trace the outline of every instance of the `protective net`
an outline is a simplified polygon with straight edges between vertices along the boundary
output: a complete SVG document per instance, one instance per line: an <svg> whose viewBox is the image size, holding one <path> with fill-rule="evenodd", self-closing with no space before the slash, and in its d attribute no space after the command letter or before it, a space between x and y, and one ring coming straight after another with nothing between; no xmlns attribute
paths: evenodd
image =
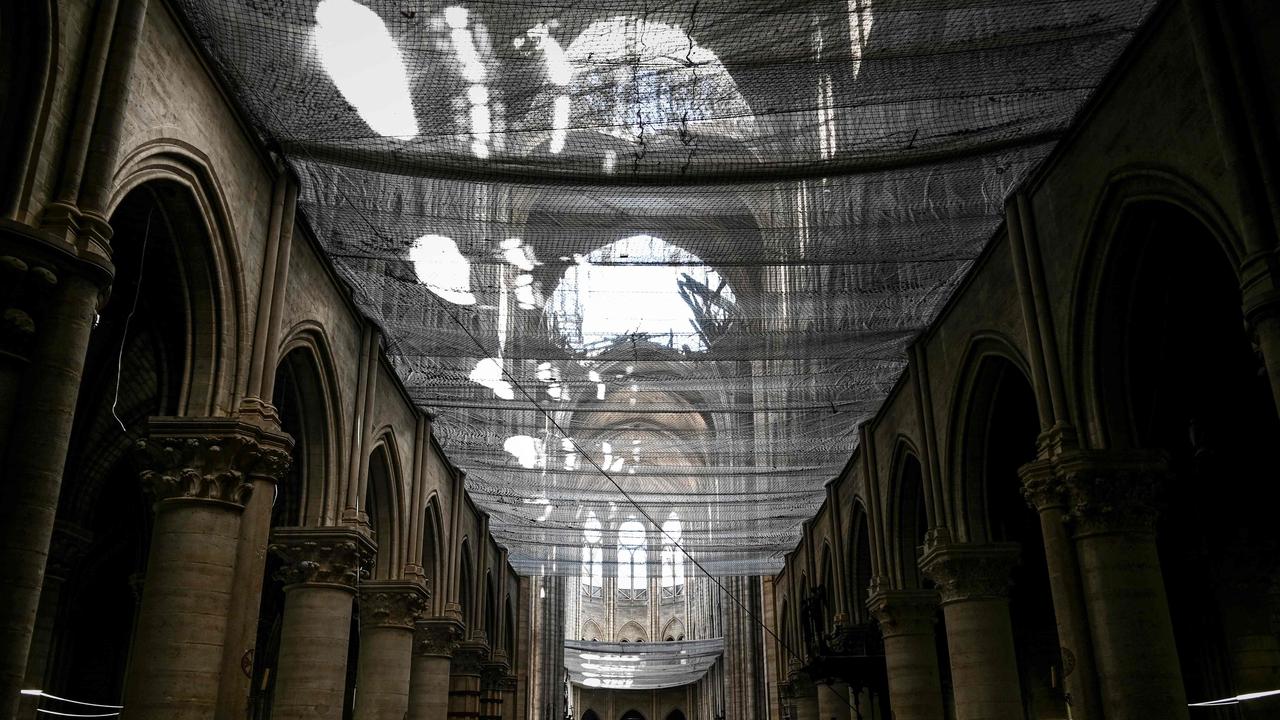
<svg viewBox="0 0 1280 720"><path fill-rule="evenodd" d="M283 149L302 181L299 207L365 308L385 329L386 348L415 401L438 414L434 429L521 572L578 575L598 545L606 566L619 563L621 525L640 523L650 564L677 545L712 575L773 573L856 446L856 425L876 410L905 366L905 346L930 322L996 228L1008 193L1043 159L1150 10L1151 0L899 0L784 3L721 0L682 3L493 1L489 2L178 0L188 22L266 140ZM679 539L661 528L678 520Z"/></svg>
<svg viewBox="0 0 1280 720"><path fill-rule="evenodd" d="M723 653L725 640L718 638L705 640L647 643L628 643L565 641L565 663L571 682L586 687L620 690L652 690L688 685L700 679Z"/></svg>

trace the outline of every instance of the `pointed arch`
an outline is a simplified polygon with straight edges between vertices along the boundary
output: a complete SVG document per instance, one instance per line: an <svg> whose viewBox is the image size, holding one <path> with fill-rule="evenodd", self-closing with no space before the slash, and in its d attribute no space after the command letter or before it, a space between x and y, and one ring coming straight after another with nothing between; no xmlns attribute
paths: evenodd
<svg viewBox="0 0 1280 720"><path fill-rule="evenodd" d="M190 336L179 414L191 416L215 416L229 414L238 406L239 346L248 311L236 231L225 192L207 156L197 148L179 140L164 137L145 141L122 159L107 211L110 216L131 193L146 185L162 201L175 209L165 217L175 237L182 238L178 246L180 273L174 280L182 285Z"/></svg>
<svg viewBox="0 0 1280 720"><path fill-rule="evenodd" d="M643 627L637 622L633 620L625 623L619 627L615 636L617 642L648 642L648 636Z"/></svg>
<svg viewBox="0 0 1280 720"><path fill-rule="evenodd" d="M890 487L886 551L890 575L894 578L897 588L916 589L921 587L922 577L919 568L919 560L928 529L934 522L928 513L926 499L928 491L919 454L906 438L900 438L894 450L890 473L891 482Z"/></svg>
<svg viewBox="0 0 1280 720"><path fill-rule="evenodd" d="M469 538L465 537L461 540L459 556L457 597L460 608L461 616L468 632L474 631L476 624L474 614L475 613L473 561Z"/></svg>
<svg viewBox="0 0 1280 720"><path fill-rule="evenodd" d="M864 622L868 621L866 604L869 597L870 582L873 575L869 520L864 503L860 498L854 498L851 510L848 533L849 541L846 566L846 588L850 602L851 614L855 622Z"/></svg>
<svg viewBox="0 0 1280 720"><path fill-rule="evenodd" d="M670 642L673 641L681 641L685 639L685 625L679 617L672 617L666 624L662 632L662 640Z"/></svg>
<svg viewBox="0 0 1280 720"><path fill-rule="evenodd" d="M374 578L379 580L394 579L401 575L403 564L403 550L399 541L402 536L401 519L403 476L395 446L395 436L388 430L380 434L368 459L368 480L365 499L365 506L373 536L378 547L374 567Z"/></svg>
<svg viewBox="0 0 1280 720"><path fill-rule="evenodd" d="M1040 409L1037 405L1027 362L1015 345L1008 339L996 333L982 333L971 338L960 373L952 407L950 428L948 434L950 491L954 513L953 539L967 542L986 542L992 540L991 521L987 511L986 460L991 442L1005 442L1008 438L990 438L997 399L1004 393L1014 393L1010 400L1020 407L1030 439L1025 461L1035 459L1035 437L1043 428L1039 427Z"/></svg>
<svg viewBox="0 0 1280 720"><path fill-rule="evenodd" d="M282 387L291 382L296 395L294 411L298 413L299 425L305 426L305 438L295 436L295 463L302 459L303 499L300 515L302 525L321 525L336 522L340 495L338 484L344 464L344 444L336 440L346 437L342 413L337 409L342 407L341 384L338 379L328 334L321 324L307 320L295 324L286 331L280 349L272 402L279 409L286 398L282 397Z"/></svg>
<svg viewBox="0 0 1280 720"><path fill-rule="evenodd" d="M443 608L441 604L445 578L444 569L445 560L442 551L444 547L442 534L444 526L441 515L439 496L434 490L425 505L422 541L422 565L428 588L433 595L433 602L437 607L437 613L441 612Z"/></svg>
<svg viewBox="0 0 1280 720"><path fill-rule="evenodd" d="M581 634L583 640L595 641L599 641L607 638L597 623L593 620L588 619L583 625Z"/></svg>

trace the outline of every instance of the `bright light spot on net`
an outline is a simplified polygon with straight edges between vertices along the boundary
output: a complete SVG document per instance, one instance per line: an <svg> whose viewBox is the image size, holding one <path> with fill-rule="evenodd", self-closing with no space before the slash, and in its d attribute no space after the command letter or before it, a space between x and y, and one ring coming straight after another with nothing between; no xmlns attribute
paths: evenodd
<svg viewBox="0 0 1280 720"><path fill-rule="evenodd" d="M504 441L504 450L513 456L522 467L529 469L545 465L545 459L544 444L542 440L526 435L516 435L508 438Z"/></svg>
<svg viewBox="0 0 1280 720"><path fill-rule="evenodd" d="M480 84L485 82L487 74L486 69L478 54L471 32L464 28L456 28L451 31L451 37L457 57L462 66L462 75L464 79L473 84Z"/></svg>
<svg viewBox="0 0 1280 720"><path fill-rule="evenodd" d="M491 113L488 105L471 105L471 121L473 134L479 136L487 136L491 130Z"/></svg>
<svg viewBox="0 0 1280 720"><path fill-rule="evenodd" d="M471 147L472 153L476 158L484 160L489 158L489 148L485 143L478 141L473 141Z"/></svg>
<svg viewBox="0 0 1280 720"><path fill-rule="evenodd" d="M559 95L554 102L552 124L552 133L549 147L550 153L559 154L564 148L570 116L570 98L566 95Z"/></svg>
<svg viewBox="0 0 1280 720"><path fill-rule="evenodd" d="M708 324L727 320L736 297L717 272L690 252L652 236L637 234L598 249L567 270L548 301L549 313L568 342L579 350L603 350L631 334L647 336L649 341L678 349L687 346L692 352L706 349L704 334L709 329ZM598 390L598 399L603 399L603 393Z"/></svg>
<svg viewBox="0 0 1280 720"><path fill-rule="evenodd" d="M615 150L607 150L602 162L602 169L605 174L613 174L615 170L617 155Z"/></svg>
<svg viewBox="0 0 1280 720"><path fill-rule="evenodd" d="M486 358L480 360L470 374L468 379L492 390L497 397L506 400L514 400L514 391L510 383L503 375L501 360L496 358Z"/></svg>
<svg viewBox="0 0 1280 720"><path fill-rule="evenodd" d="M408 253L419 281L440 298L458 305L473 305L477 301L470 288L470 263L460 252L456 244L451 238L440 235L428 234L417 239Z"/></svg>
<svg viewBox="0 0 1280 720"><path fill-rule="evenodd" d="M551 83L558 86L565 86L569 84L573 73L573 66L559 42L550 33L550 28L545 24L540 23L526 32L527 36L535 41L543 53L548 78Z"/></svg>
<svg viewBox="0 0 1280 720"><path fill-rule="evenodd" d="M316 8L314 37L321 64L339 91L375 133L385 137L412 138L419 133L410 94L407 75L400 51L381 19L374 11L350 0L322 0Z"/></svg>
<svg viewBox="0 0 1280 720"><path fill-rule="evenodd" d="M444 9L444 14L446 22L450 28L457 29L466 28L468 17L468 9L458 6L451 6Z"/></svg>

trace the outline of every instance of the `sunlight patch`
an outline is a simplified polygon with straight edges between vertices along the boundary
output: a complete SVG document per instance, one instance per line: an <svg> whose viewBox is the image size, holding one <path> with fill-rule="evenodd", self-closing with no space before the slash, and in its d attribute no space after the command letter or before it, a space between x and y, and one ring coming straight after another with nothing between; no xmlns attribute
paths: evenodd
<svg viewBox="0 0 1280 720"><path fill-rule="evenodd" d="M407 75L400 50L381 19L374 11L350 0L322 0L316 8L314 37L321 64L339 91L375 133L385 137L412 138L419 133L410 94Z"/></svg>

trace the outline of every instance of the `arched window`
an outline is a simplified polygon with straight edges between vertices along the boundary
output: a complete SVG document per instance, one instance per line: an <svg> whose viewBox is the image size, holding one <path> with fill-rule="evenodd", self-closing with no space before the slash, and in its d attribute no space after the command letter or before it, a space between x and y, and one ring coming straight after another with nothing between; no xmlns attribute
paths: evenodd
<svg viewBox="0 0 1280 720"><path fill-rule="evenodd" d="M624 596L637 599L643 596L647 583L647 553L645 545L646 535L644 526L639 521L631 520L623 523L619 528L618 537L618 590Z"/></svg>
<svg viewBox="0 0 1280 720"><path fill-rule="evenodd" d="M662 593L664 597L673 597L682 593L685 579L684 575L683 554L682 550L678 547L682 539L682 524L674 511L662 525L663 534L662 538L663 548L661 552L661 581Z"/></svg>
<svg viewBox="0 0 1280 720"><path fill-rule="evenodd" d="M603 590L603 561L602 530L600 522L593 513L589 513L583 531L582 577L581 581L583 594L594 597L601 597Z"/></svg>

